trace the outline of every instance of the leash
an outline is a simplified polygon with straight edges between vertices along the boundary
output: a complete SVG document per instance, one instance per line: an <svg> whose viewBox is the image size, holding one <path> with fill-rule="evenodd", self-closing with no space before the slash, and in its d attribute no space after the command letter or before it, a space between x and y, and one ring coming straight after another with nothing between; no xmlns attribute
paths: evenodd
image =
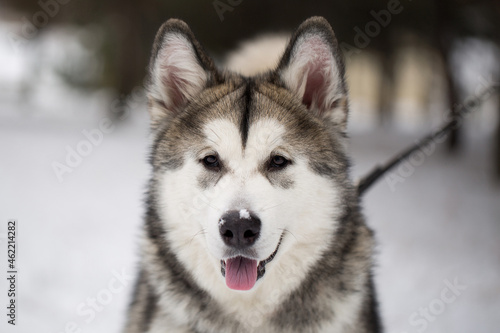
<svg viewBox="0 0 500 333"><path fill-rule="evenodd" d="M467 104L462 103L454 108L457 116L435 131L429 134L415 144L404 150L398 154L393 158L384 164L375 166L369 174L359 180L357 184L357 191L359 198L382 176L393 168L409 158L413 153L426 147L436 139L447 135L455 128L459 127L464 117L483 103L487 98L486 96L491 94L499 88L499 85L494 84L473 99L467 100Z"/></svg>

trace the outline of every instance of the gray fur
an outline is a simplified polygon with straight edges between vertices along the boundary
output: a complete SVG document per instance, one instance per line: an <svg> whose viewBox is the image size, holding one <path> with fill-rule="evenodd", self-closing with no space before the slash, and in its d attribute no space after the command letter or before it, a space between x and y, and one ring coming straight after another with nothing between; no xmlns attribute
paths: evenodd
<svg viewBox="0 0 500 333"><path fill-rule="evenodd" d="M193 45L199 61L209 74L206 86L194 100L189 101L181 112L172 114L165 110L165 117L152 123L155 136L150 159L153 169L146 202L147 207L141 256L140 272L125 333L160 332L159 327L179 320L164 307L166 303L182 305L186 321L171 327L162 327L162 332L192 332L209 333L244 332L320 332L325 323L340 320L335 308L352 295L361 294L363 301L355 311L357 325L342 328L342 332L381 332L371 273L372 261L373 235L364 222L356 193L349 176L349 163L343 143L345 139L345 123L336 123L322 116L313 114L289 91L279 75L293 55L295 42L303 33L318 34L328 41L341 72L343 92L348 95L344 80L344 64L333 32L324 18L311 18L302 24L291 39L290 44L276 70L257 77L248 78L232 73L218 71L184 22L170 19L162 26L156 38L151 63L155 62L165 34L174 32L186 35ZM239 128L244 147L248 139L248 130L253 123L264 118L273 118L286 128L285 141L309 161L310 169L341 190L341 216L338 222L339 226L331 237L330 245L315 265L303 278L299 288L290 291L287 297L263 324L254 330L241 324L238 319L224 313L221 306L209 293L198 286L192 276L180 262L166 239L167 231L160 217L159 183L163 172L183 168L186 155L202 148L203 135L202 128L208 121L221 118L229 120ZM270 171L264 161L258 171L274 186L286 190L294 187L294 180L279 171ZM233 171L222 162L221 172L217 174L208 172L197 179L200 188L209 188ZM150 99L150 107L162 108L162 101ZM364 288L359 289L354 283L362 275ZM338 101L347 114L347 98Z"/></svg>

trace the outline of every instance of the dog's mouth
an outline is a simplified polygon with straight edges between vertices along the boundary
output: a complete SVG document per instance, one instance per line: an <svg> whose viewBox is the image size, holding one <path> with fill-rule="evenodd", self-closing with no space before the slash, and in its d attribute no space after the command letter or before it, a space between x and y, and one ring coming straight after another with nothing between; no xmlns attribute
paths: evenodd
<svg viewBox="0 0 500 333"><path fill-rule="evenodd" d="M277 253L282 241L283 235L282 235L274 252L266 259L262 261L247 258L242 256L238 256L224 260L221 260L221 272L223 277L225 277L226 284L230 289L239 290L248 290L252 289L258 279L262 278L266 272L265 268L267 264L273 260Z"/></svg>

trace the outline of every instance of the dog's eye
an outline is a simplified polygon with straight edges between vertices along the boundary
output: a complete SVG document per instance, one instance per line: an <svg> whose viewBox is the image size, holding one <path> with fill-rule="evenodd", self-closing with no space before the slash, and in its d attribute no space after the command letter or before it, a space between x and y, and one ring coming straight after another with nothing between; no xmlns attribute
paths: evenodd
<svg viewBox="0 0 500 333"><path fill-rule="evenodd" d="M220 169L220 165L218 157L214 155L209 155L205 157L204 157L202 161L205 167L209 169L217 171Z"/></svg>
<svg viewBox="0 0 500 333"><path fill-rule="evenodd" d="M273 156L272 156L270 161L269 164L269 170L272 171L282 169L288 165L289 164L289 160L288 160L284 157L279 155L275 155Z"/></svg>

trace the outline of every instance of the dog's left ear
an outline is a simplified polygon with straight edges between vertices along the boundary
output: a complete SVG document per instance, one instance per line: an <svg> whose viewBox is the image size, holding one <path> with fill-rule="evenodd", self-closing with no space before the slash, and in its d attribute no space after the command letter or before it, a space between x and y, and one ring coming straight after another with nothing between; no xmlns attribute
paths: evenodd
<svg viewBox="0 0 500 333"><path fill-rule="evenodd" d="M301 24L292 37L286 50L274 74L276 79L298 97L307 108L317 117L331 119L334 124L338 125L342 132L346 131L348 108L347 90L344 78L345 72L343 57L332 29L328 22L323 17L312 17Z"/></svg>
<svg viewBox="0 0 500 333"><path fill-rule="evenodd" d="M203 49L186 23L177 19L169 19L160 28L155 39L150 64L150 82L148 92L150 105L149 107L153 126L163 120L168 119L180 113L195 96L199 94L211 84L218 80L218 73L213 62Z"/></svg>

